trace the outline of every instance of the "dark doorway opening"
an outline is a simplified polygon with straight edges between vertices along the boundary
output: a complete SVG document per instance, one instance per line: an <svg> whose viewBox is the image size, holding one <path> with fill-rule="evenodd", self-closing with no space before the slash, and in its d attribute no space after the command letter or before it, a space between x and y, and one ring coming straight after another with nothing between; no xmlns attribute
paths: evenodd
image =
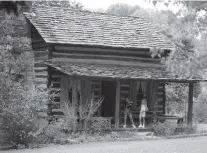
<svg viewBox="0 0 207 153"><path fill-rule="evenodd" d="M116 81L102 81L102 95L104 96L104 100L102 104L101 111L102 109L101 115L104 117L114 117L115 115L115 109L116 93Z"/></svg>

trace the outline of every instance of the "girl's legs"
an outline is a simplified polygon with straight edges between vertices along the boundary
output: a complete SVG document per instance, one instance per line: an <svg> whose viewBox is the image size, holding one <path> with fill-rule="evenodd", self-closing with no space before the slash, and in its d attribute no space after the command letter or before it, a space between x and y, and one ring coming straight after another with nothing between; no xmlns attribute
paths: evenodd
<svg viewBox="0 0 207 153"><path fill-rule="evenodd" d="M142 118L140 113L139 118L139 123L140 121L139 127L142 127Z"/></svg>
<svg viewBox="0 0 207 153"><path fill-rule="evenodd" d="M134 122L132 117L132 113L129 114L129 115L133 128L137 128L136 127L134 124Z"/></svg>
<svg viewBox="0 0 207 153"><path fill-rule="evenodd" d="M123 125L124 129L126 126L127 114L126 112L124 115L124 127Z"/></svg>
<svg viewBox="0 0 207 153"><path fill-rule="evenodd" d="M143 124L142 126L144 129L145 125L145 117L143 117Z"/></svg>

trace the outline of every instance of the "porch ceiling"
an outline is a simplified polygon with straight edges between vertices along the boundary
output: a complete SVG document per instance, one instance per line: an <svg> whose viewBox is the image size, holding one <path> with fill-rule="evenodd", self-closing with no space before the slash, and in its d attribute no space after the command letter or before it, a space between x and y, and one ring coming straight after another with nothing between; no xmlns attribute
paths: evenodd
<svg viewBox="0 0 207 153"><path fill-rule="evenodd" d="M112 65L104 64L74 63L67 62L61 61L47 61L43 63L48 66L52 67L61 72L71 76L84 77L94 77L101 78L122 79L131 79L152 80L158 80L166 82L207 82L207 80L201 79L203 78L188 79L172 78L174 77L170 75L170 73L166 71L164 67L152 67L134 66L130 66Z"/></svg>

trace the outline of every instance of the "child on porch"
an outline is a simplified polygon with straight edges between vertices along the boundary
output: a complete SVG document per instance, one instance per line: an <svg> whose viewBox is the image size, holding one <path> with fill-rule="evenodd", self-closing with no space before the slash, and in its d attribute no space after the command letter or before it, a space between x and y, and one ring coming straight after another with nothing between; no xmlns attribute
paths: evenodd
<svg viewBox="0 0 207 153"><path fill-rule="evenodd" d="M134 125L134 122L132 116L131 110L133 102L132 100L131 102L127 96L125 99L125 103L124 118L124 126L122 127L126 128L126 124L127 116L129 116L132 123L132 127L135 128L137 127Z"/></svg>
<svg viewBox="0 0 207 153"><path fill-rule="evenodd" d="M139 116L140 123L139 128L144 128L145 126L145 120L146 112L148 109L147 104L147 100L145 99L143 99L141 103L140 115Z"/></svg>

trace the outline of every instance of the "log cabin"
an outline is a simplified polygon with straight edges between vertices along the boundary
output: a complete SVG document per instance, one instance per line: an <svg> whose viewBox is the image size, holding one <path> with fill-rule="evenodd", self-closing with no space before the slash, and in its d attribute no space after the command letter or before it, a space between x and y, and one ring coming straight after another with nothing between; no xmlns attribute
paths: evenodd
<svg viewBox="0 0 207 153"><path fill-rule="evenodd" d="M44 7L37 7L30 12L24 13L30 28L30 36L35 59L34 65L35 77L35 84L50 88L58 93L53 103L48 105L49 115L61 115L60 105L64 102L69 101L73 104L88 102L93 93L95 98L99 98L104 95L104 100L96 115L104 117L112 117L116 129L123 124L123 114L125 97L129 97L133 102L133 117L136 118L136 111L138 114L141 101L144 96L147 100L149 110L155 110L160 114L165 114L165 86L166 82L174 82L189 83L188 123L192 124L193 84L202 80L198 79L181 79L172 77L161 62L161 59L157 57L151 58L151 49L156 48L162 49L166 53L172 51L175 47L173 43L169 40L151 23L140 17L124 17L102 13L71 9L72 8Z"/></svg>

